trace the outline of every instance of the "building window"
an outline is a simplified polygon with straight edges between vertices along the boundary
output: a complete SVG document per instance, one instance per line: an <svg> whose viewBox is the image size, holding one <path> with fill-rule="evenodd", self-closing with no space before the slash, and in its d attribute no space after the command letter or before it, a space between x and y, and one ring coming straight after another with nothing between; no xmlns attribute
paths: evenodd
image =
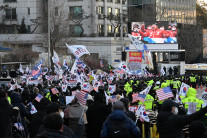
<svg viewBox="0 0 207 138"><path fill-rule="evenodd" d="M115 3L120 3L120 0L115 0Z"/></svg>
<svg viewBox="0 0 207 138"><path fill-rule="evenodd" d="M108 30L107 31L108 33L112 33L112 25L108 25Z"/></svg>
<svg viewBox="0 0 207 138"><path fill-rule="evenodd" d="M16 2L18 1L16 0L4 0L5 3Z"/></svg>
<svg viewBox="0 0 207 138"><path fill-rule="evenodd" d="M13 26L7 26L6 29L6 34L14 34L15 32L15 27Z"/></svg>
<svg viewBox="0 0 207 138"><path fill-rule="evenodd" d="M31 26L29 25L27 25L27 33L31 33Z"/></svg>
<svg viewBox="0 0 207 138"><path fill-rule="evenodd" d="M28 15L30 15L30 7L27 8Z"/></svg>
<svg viewBox="0 0 207 138"><path fill-rule="evenodd" d="M108 15L111 15L112 13L112 8L108 7L107 11Z"/></svg>
<svg viewBox="0 0 207 138"><path fill-rule="evenodd" d="M107 2L113 2L113 0L107 0Z"/></svg>
<svg viewBox="0 0 207 138"><path fill-rule="evenodd" d="M116 33L119 33L120 31L120 27L117 27L115 30Z"/></svg>
<svg viewBox="0 0 207 138"><path fill-rule="evenodd" d="M104 25L98 25L98 32L99 36L104 36Z"/></svg>
<svg viewBox="0 0 207 138"><path fill-rule="evenodd" d="M105 1L103 0L95 0L98 1Z"/></svg>
<svg viewBox="0 0 207 138"><path fill-rule="evenodd" d="M16 10L16 8L12 8L4 10L6 11L6 16L5 17L6 19L15 20L17 19Z"/></svg>
<svg viewBox="0 0 207 138"><path fill-rule="evenodd" d="M104 14L104 7L97 7L97 13L100 14Z"/></svg>
<svg viewBox="0 0 207 138"><path fill-rule="evenodd" d="M82 8L81 6L77 6L75 7L69 7L70 16L74 19L81 19L82 17L82 11L83 13Z"/></svg>
<svg viewBox="0 0 207 138"><path fill-rule="evenodd" d="M117 9L116 7L115 11L115 15L119 15L120 13L120 9Z"/></svg>
<svg viewBox="0 0 207 138"><path fill-rule="evenodd" d="M58 16L58 7L55 7L55 16Z"/></svg>

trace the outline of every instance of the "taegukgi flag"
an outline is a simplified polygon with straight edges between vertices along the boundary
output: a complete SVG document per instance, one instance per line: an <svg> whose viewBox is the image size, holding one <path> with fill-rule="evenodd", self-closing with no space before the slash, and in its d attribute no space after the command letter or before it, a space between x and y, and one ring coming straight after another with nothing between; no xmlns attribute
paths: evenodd
<svg viewBox="0 0 207 138"><path fill-rule="evenodd" d="M67 43L66 45L71 52L72 52L75 57L79 59L79 58L85 54L89 54L90 55L89 51L87 50L85 46L81 45L73 45L69 46Z"/></svg>
<svg viewBox="0 0 207 138"><path fill-rule="evenodd" d="M190 86L183 82L182 82L180 90L180 93L178 94L185 96L186 96L187 92L190 87Z"/></svg>

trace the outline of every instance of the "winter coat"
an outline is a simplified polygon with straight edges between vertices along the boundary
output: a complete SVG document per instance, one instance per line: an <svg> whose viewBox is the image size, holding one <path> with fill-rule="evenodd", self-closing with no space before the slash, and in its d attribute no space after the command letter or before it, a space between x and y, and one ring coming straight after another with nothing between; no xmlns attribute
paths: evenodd
<svg viewBox="0 0 207 138"><path fill-rule="evenodd" d="M75 104L72 104L68 106L67 107L64 112L64 116L67 120L68 118L68 125L72 130L72 131L76 133L78 125L78 121L82 114L83 115L85 113L85 109L84 106L83 106L78 103L73 103Z"/></svg>
<svg viewBox="0 0 207 138"><path fill-rule="evenodd" d="M42 98L40 102L35 106L38 112L32 115L32 117L30 125L30 137L33 138L35 137L40 126L42 125L44 117L48 114L46 113L47 105L51 102L46 98Z"/></svg>
<svg viewBox="0 0 207 138"><path fill-rule="evenodd" d="M77 137L71 129L64 125L63 126L63 133L64 133L68 135L72 138L77 138ZM37 135L39 135L48 130L49 129L47 129L42 125L41 125L38 130L37 133Z"/></svg>
<svg viewBox="0 0 207 138"><path fill-rule="evenodd" d="M199 119L205 115L206 112L207 114L207 107L206 107L202 109L201 110L194 113L190 115L186 115L182 116L179 115L175 115L170 112L165 111L161 111L158 115L157 120L157 125L160 138L183 138L182 128L186 125L193 121L194 120Z"/></svg>
<svg viewBox="0 0 207 138"><path fill-rule="evenodd" d="M11 104L15 107L18 107L20 111L21 121L22 124L24 128L24 133L25 131L26 136L28 136L28 129L26 123L25 117L29 115L30 114L29 110L31 110L31 106L30 109L27 110L25 106L22 102L22 100L20 94L19 94L15 92L10 95L11 100Z"/></svg>
<svg viewBox="0 0 207 138"><path fill-rule="evenodd" d="M109 132L111 125L112 121L111 123L111 120L115 122L123 122L124 120L126 127L126 128L131 135L133 137L134 137L138 138L140 135L140 131L133 121L127 117L125 113L121 110L114 110L109 116L105 122L104 123L103 128L101 134L101 138L108 138L109 136Z"/></svg>
<svg viewBox="0 0 207 138"><path fill-rule="evenodd" d="M48 129L44 131L36 136L36 138L71 138L73 137L63 132L55 130Z"/></svg>
<svg viewBox="0 0 207 138"><path fill-rule="evenodd" d="M101 130L104 122L110 113L111 111L111 104L108 105L110 106L106 106L104 103L100 102L96 102L95 100L94 104L90 105L88 108L87 112L86 112L88 124L87 125L87 131L86 129L88 137L93 138L99 138L100 136Z"/></svg>
<svg viewBox="0 0 207 138"><path fill-rule="evenodd" d="M5 135L8 129L8 138L11 137L12 134L11 129L10 122L11 124L12 117L12 113L13 109L12 104L11 106L6 98L0 98L0 125L1 123L0 128L0 137L3 138Z"/></svg>
<svg viewBox="0 0 207 138"><path fill-rule="evenodd" d="M39 129L43 122L43 118L48 114L44 111L38 111L37 113L33 114L30 126L30 138L35 138L35 137L37 134L38 129Z"/></svg>

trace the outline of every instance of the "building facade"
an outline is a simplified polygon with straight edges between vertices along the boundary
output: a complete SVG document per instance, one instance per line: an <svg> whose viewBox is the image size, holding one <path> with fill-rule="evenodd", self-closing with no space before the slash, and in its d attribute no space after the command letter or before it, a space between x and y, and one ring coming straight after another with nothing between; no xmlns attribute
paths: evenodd
<svg viewBox="0 0 207 138"><path fill-rule="evenodd" d="M121 46L122 44L120 40L121 30L124 35L127 31L125 20L121 20L127 10L127 2L124 0L66 0L62 1L56 0L4 0L0 1L0 5L8 5L8 7L0 11L0 44L3 46L22 49L21 48L22 45L30 47L33 51L41 53L47 53L48 49L48 26L50 26L50 33L54 32L54 35L58 36L60 34L61 40L60 38L54 47L65 47L65 42L69 42L71 44L79 44L86 45L91 53L97 53L104 58L105 56L110 64L115 64L114 60L121 59ZM27 30L23 35L20 31L19 33L19 28L22 24L23 19ZM54 38L54 36L50 35L51 42ZM66 31L64 36L61 31ZM58 29L57 35L55 33ZM48 20L48 14L50 18ZM123 26L123 29L120 27Z"/></svg>

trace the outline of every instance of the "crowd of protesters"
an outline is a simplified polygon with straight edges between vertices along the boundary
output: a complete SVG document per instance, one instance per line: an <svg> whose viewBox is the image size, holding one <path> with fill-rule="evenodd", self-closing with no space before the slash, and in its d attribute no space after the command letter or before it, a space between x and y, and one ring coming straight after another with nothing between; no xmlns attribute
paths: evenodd
<svg viewBox="0 0 207 138"><path fill-rule="evenodd" d="M184 137L197 138L207 137L207 133L206 126L207 118L205 115L207 112L207 107L203 106L204 102L196 97L196 87L200 86L201 82L201 78L199 75L167 76L157 76L155 75L150 77L124 74L118 74L112 71L109 73L102 73L105 75L96 74L96 79L90 79L91 73L86 71L81 73L92 86L95 80L101 82L98 88L98 90L92 89L88 92L86 105L82 105L76 96L71 102L70 104L66 105L66 96L72 96L72 92L78 90L82 90L81 81L74 86L67 85L66 93L62 91L62 84L76 78L76 76L67 71L63 74L64 78L50 80L46 78L47 74L43 75L40 75L38 79L41 80L37 85L29 84L25 81L17 81L19 77L11 79L10 83L1 85L0 90L0 137L4 138L17 138L15 137L32 138L67 138L65 137L77 138L88 137L86 138L134 137L150 137L149 130L150 124L139 120L138 121L135 112L129 110L129 106L145 105L146 111L158 113L158 115L155 115L156 119L157 131L156 135L161 138L180 138ZM155 91L165 87L171 87L174 97L160 102ZM187 97L180 97L182 102L179 104L175 102L176 98L177 90L179 90L182 82L184 82L192 87L187 91ZM132 102L133 98L133 94L138 93L149 86L152 86L144 102L138 101ZM111 95L108 91L110 85L116 85L116 91L112 94L116 96L116 101L108 100L106 94ZM196 112L189 115L187 115L188 103L191 100L196 103ZM185 134L182 129L187 126L189 134ZM143 122L146 125L145 134L142 133L143 129L142 126ZM51 89L56 88L59 92L54 94ZM11 89L12 85L18 85L18 87ZM33 114L31 113L34 109L38 111ZM38 101L38 95L43 95ZM111 76L113 76L113 80L110 80ZM96 71L91 74L94 75Z"/></svg>

